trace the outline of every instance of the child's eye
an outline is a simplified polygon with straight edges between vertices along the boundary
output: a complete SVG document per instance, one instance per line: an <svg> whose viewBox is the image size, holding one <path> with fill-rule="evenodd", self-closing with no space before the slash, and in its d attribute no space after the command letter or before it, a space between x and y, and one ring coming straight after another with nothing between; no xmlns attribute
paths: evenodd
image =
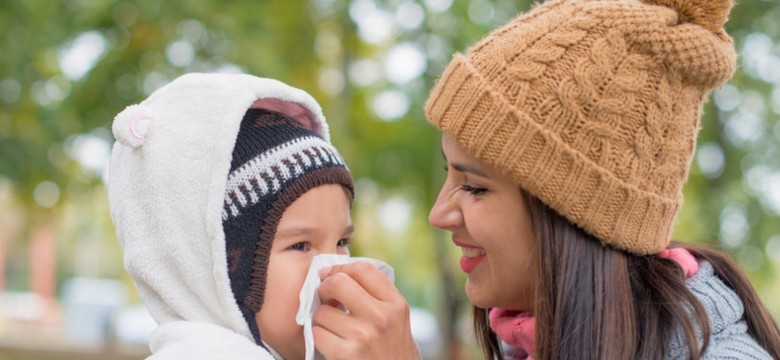
<svg viewBox="0 0 780 360"><path fill-rule="evenodd" d="M342 238L337 242L337 246L340 247L348 247L351 241L351 240L346 238Z"/></svg>
<svg viewBox="0 0 780 360"><path fill-rule="evenodd" d="M461 190L465 191L473 195L479 195L483 194L488 191L487 190L486 188L478 187L473 186L468 184L463 184L465 185L461 185Z"/></svg>
<svg viewBox="0 0 780 360"><path fill-rule="evenodd" d="M290 250L301 251L308 251L309 249L309 244L306 242L299 242L289 247Z"/></svg>

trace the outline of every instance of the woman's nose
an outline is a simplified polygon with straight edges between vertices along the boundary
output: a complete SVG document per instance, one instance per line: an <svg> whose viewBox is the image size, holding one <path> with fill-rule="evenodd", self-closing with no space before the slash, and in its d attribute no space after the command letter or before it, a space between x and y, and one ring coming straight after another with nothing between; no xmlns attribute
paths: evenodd
<svg viewBox="0 0 780 360"><path fill-rule="evenodd" d="M431 209L429 215L429 221L431 225L437 228L445 230L450 230L461 225L462 223L462 213L457 205L453 191L448 190L444 186L440 191L435 203Z"/></svg>

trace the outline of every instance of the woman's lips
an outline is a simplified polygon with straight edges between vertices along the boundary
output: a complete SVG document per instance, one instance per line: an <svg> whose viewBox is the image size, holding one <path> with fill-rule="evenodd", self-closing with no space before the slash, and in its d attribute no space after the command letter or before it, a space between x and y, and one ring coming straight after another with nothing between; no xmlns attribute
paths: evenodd
<svg viewBox="0 0 780 360"><path fill-rule="evenodd" d="M471 258L464 256L462 256L460 260L460 265L462 269L466 274L471 273L476 266L484 259L484 255L475 258Z"/></svg>
<svg viewBox="0 0 780 360"><path fill-rule="evenodd" d="M483 248L478 247L471 245L466 244L453 240L456 246L460 247L462 251L462 256L460 260L460 265L462 270L466 273L471 273L474 269L484 258L486 254Z"/></svg>

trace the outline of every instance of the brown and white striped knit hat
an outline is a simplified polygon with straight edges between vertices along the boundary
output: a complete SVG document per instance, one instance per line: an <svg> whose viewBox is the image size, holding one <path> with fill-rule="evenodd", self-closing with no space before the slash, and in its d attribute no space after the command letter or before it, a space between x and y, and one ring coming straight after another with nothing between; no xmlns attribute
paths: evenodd
<svg viewBox="0 0 780 360"><path fill-rule="evenodd" d="M674 222L682 203L682 186L686 180L694 151L703 103L709 91L727 81L735 71L736 57L732 40L723 28L732 5L730 0L554 0L543 3L489 34L464 55L456 54L431 93L425 108L428 120L476 156L510 177L514 182L602 242L636 254L653 254L665 248L670 240Z"/></svg>
<svg viewBox="0 0 780 360"><path fill-rule="evenodd" d="M264 109L249 109L242 120L236 141L226 187L222 217L225 235L228 272L231 287L237 303L257 343L262 344L260 334L255 321L255 315L263 305L267 269L272 242L278 224L286 208L299 197L311 189L324 184L341 184L353 195L353 180L341 156L332 145L315 132L304 127L301 123L282 114Z"/></svg>

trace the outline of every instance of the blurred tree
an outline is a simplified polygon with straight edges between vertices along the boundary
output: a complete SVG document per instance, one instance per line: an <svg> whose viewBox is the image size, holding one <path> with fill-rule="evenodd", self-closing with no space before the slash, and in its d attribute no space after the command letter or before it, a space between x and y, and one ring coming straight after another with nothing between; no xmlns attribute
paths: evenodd
<svg viewBox="0 0 780 360"><path fill-rule="evenodd" d="M14 255L25 251L33 234L52 229L57 247L59 281L74 274L121 277L120 257L105 203L105 169L112 140L110 129L112 117L128 105L140 101L158 87L182 73L196 71L241 71L279 79L308 91L320 101L331 124L333 137L359 182L355 212L359 235L356 252L387 259L398 270L398 284L413 305L434 309L447 343L457 342L456 321L464 311L463 276L455 267L457 250L425 221L443 176L438 133L426 123L422 110L428 91L456 50L461 52L491 30L531 6L527 0L272 0L244 2L185 0L178 2L106 0L101 2L72 0L60 1L0 1L0 103L0 256L6 253L6 288L27 288L29 257ZM780 312L780 219L780 121L780 44L780 3L774 0L739 1L727 26L741 54L737 75L705 108L698 152L685 193L686 199L675 235L682 240L720 243L738 258L778 317Z"/></svg>

